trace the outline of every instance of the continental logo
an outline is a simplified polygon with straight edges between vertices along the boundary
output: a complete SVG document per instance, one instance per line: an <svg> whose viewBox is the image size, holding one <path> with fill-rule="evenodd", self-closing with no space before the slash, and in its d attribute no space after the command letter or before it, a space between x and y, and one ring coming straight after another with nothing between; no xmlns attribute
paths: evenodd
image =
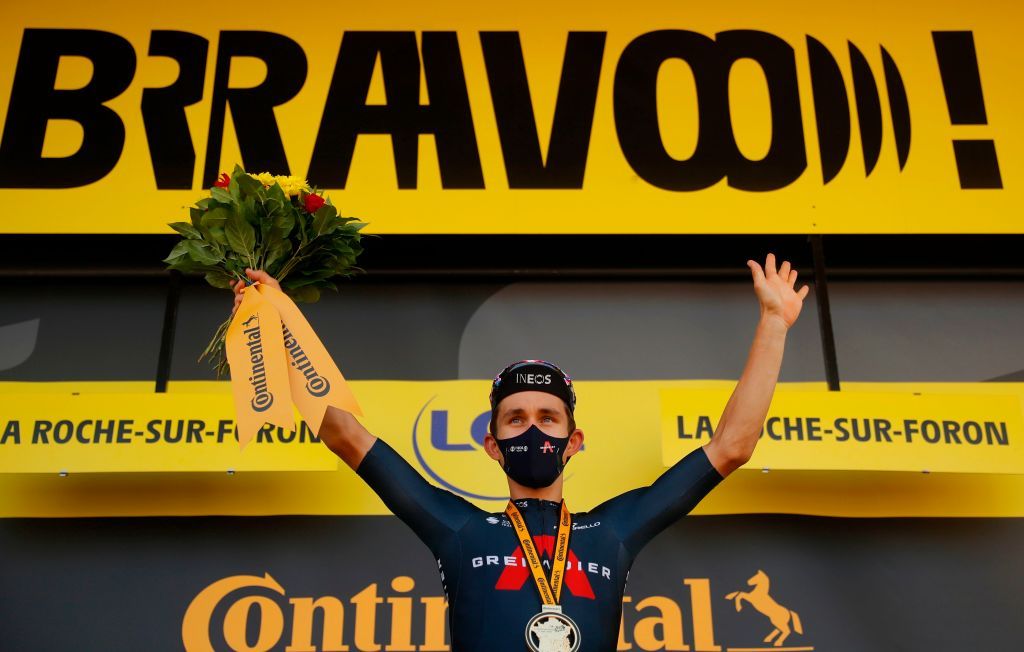
<svg viewBox="0 0 1024 652"><path fill-rule="evenodd" d="M769 620L773 629L763 640L764 643L771 643L774 648L781 648L785 640L794 632L799 635L803 634L801 621L797 613L781 605L774 600L769 593L770 579L763 571L758 570L756 574L748 580L748 585L755 587L750 591L735 591L726 595L725 599L734 601L737 612L742 611L744 601L750 605Z"/></svg>
<svg viewBox="0 0 1024 652"><path fill-rule="evenodd" d="M403 650L427 652L447 652L451 648L446 632L448 605L443 596L415 594L416 584L412 577L398 575L386 582L372 582L349 597L294 595L270 575L235 575L214 581L197 593L185 610L180 634L186 652L212 652L222 650L314 652L318 650ZM691 650L695 652L738 652L742 650L813 651L814 646L782 647L783 634L772 635L773 645L765 648L749 647L743 639L730 646L716 628L712 602L712 584L710 578L684 578L674 595L624 596L617 650ZM767 592L767 576L753 591L729 594L738 604L742 599L770 617L773 626L779 617ZM785 617L796 624L795 615L785 609Z"/></svg>
<svg viewBox="0 0 1024 652"><path fill-rule="evenodd" d="M291 359L290 365L302 373L306 380L305 389L312 397L322 397L330 392L331 386L328 379L318 374L315 368L294 336L286 326L282 325L284 346Z"/></svg>
<svg viewBox="0 0 1024 652"><path fill-rule="evenodd" d="M256 313L242 323L246 328L242 331L246 338L246 346L250 355L251 371L248 381L252 386L254 394L250 402L252 409L256 412L263 412L269 409L273 404L274 399L273 395L268 389L261 335L259 325L259 318ZM254 321L256 325L249 325Z"/></svg>
<svg viewBox="0 0 1024 652"><path fill-rule="evenodd" d="M23 29L0 147L0 188L75 188L95 183L119 167L127 138L145 138L156 189L167 190L212 186L221 169L228 110L246 168L283 173L300 169L318 187L346 189L359 136L385 134L392 138L397 189L418 188L420 135L435 141L441 188L449 190L486 188L475 110L489 112L496 129L508 189L582 189L597 111L609 111L621 155L639 178L660 190L696 192L725 181L732 189L759 192L783 189L802 177L813 154L821 158L822 186L830 183L846 165L852 142L860 142L865 177L876 168L887 131L901 172L912 154L912 99L896 58L885 45L849 43L843 52L832 51L813 35L793 37L747 28L706 34L669 24L666 28L635 34L614 60L605 62L606 31L567 31L547 151L543 154L519 31L483 31L471 35L449 31L344 31L319 113L282 129L274 110L306 92L320 96L321 89L306 90L310 58L301 43L274 31L222 31L217 34L212 76L207 76L210 42L200 34L166 29L150 29L146 50L137 49L122 33L89 29ZM940 74L951 127L989 123L973 31L922 32L934 49L928 53ZM663 63L680 60L693 72L698 117L695 149L683 159L668 152L659 123L658 79ZM768 102L762 109L771 141L763 156L744 153L735 133L729 82L735 63L755 64L766 82ZM960 189L1002 188L1002 178L993 138L950 138ZM135 72L154 58L169 58L178 65L178 76L165 86L139 88L143 134L127 134L125 117L106 104L138 85ZM80 147L66 156L43 156L49 121L72 121L83 131ZM57 77L60 61L71 56L87 59L94 73L82 88L66 88ZM257 59L267 68L264 80L252 88L231 87L232 63L241 58ZM469 56L474 70L483 70L492 105L471 107L470 97L484 97L483 90L470 87L465 70ZM813 101L817 152L808 151L801 97ZM378 63L387 97L383 104L366 100ZM287 160L292 140L314 142L309 160ZM210 97L206 125L190 124L185 112ZM606 68L612 69L610 106L599 106L599 83ZM867 62L878 54L882 61L880 75ZM421 74L429 102L421 100ZM811 83L804 88L797 80L806 75Z"/></svg>

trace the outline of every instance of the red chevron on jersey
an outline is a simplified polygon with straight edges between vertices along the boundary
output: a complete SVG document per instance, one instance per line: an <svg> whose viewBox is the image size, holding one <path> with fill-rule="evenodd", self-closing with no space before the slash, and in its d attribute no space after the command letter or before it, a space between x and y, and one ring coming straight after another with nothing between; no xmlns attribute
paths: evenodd
<svg viewBox="0 0 1024 652"><path fill-rule="evenodd" d="M568 556L568 568L565 574L565 586L573 596L580 598L595 599L595 595L589 580L574 552L570 549ZM515 565L510 565L505 567L495 586L496 590L520 590L528 580L532 580L531 571L522 563L523 555L521 548L517 547L511 556L515 557ZM535 535L533 538L539 555L547 554L549 559L553 556L553 550L555 537L551 535Z"/></svg>

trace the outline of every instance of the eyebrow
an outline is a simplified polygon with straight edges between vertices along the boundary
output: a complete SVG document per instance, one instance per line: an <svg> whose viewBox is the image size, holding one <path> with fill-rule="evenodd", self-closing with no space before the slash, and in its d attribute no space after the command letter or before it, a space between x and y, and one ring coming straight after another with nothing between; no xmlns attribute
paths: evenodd
<svg viewBox="0 0 1024 652"><path fill-rule="evenodd" d="M512 416L519 416L524 415L528 412L522 408L514 408L506 411L500 418L508 418ZM548 408L541 408L537 411L542 415L561 417L560 411Z"/></svg>

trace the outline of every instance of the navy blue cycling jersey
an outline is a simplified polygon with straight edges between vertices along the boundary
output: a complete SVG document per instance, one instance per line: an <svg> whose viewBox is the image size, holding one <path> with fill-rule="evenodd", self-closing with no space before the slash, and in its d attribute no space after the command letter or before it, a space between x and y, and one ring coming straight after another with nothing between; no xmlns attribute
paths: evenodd
<svg viewBox="0 0 1024 652"><path fill-rule="evenodd" d="M377 440L356 470L392 512L411 528L436 557L448 605L452 652L522 652L526 647L524 633L527 621L542 609L537 587L524 560L514 529L504 513L488 513L449 491L431 485L383 440ZM573 514L567 567L560 602L565 613L578 623L581 633L581 652L608 652L616 649L620 623L621 603L628 571L640 549L658 533L691 510L722 478L699 447L666 471L651 486L632 490L602 503L591 511ZM559 518L560 503L530 498L515 500L542 558L548 576Z"/></svg>

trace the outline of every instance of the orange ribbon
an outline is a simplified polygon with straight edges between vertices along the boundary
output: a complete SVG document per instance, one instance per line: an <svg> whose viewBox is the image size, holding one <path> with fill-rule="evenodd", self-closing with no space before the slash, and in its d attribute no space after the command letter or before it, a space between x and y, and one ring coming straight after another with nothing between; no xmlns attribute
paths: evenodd
<svg viewBox="0 0 1024 652"><path fill-rule="evenodd" d="M239 442L243 449L267 422L291 431L294 427L289 396L308 426L318 435L327 408L332 405L358 415L362 413L354 396L341 373L320 340L293 301L281 291L264 284L257 283L243 289L243 298L228 329L226 337L226 351L231 373L231 382L235 405Z"/></svg>

